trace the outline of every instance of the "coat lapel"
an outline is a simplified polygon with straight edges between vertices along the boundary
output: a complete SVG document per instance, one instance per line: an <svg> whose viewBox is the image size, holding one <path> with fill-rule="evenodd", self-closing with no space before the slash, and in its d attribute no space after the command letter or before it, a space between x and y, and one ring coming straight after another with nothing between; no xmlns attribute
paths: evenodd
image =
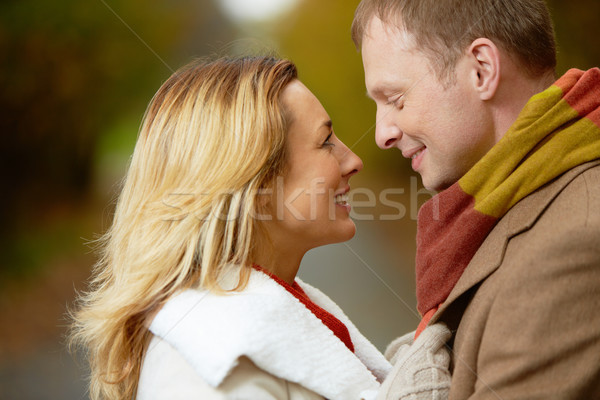
<svg viewBox="0 0 600 400"><path fill-rule="evenodd" d="M349 332L355 349L354 354L368 369L377 379L381 383L391 370L392 366L375 346L365 337L360 332L356 327L338 306L332 300L319 290L304 282L297 278L297 280L305 292L313 302L340 320L347 328Z"/></svg>
<svg viewBox="0 0 600 400"><path fill-rule="evenodd" d="M452 305L468 291L491 275L502 263L509 240L513 237L531 228L558 194L576 177L588 169L600 165L600 159L581 165L567 172L552 182L541 188L516 204L497 224L475 254L447 299L433 316L429 324L433 324L441 318L448 309Z"/></svg>
<svg viewBox="0 0 600 400"><path fill-rule="evenodd" d="M377 390L379 386L376 376L384 370L388 371L392 368L385 359L355 328L329 298L309 285L299 282L311 298L316 297L321 306L326 309L347 325L358 354L353 353L307 308L281 286L262 272L252 271L248 286L243 291L222 295L217 295L201 290L187 290L170 299L156 316L149 329L178 350L204 381L216 388L237 364L238 357L245 356L261 369L273 375L301 385L327 398L360 398L362 391Z"/></svg>

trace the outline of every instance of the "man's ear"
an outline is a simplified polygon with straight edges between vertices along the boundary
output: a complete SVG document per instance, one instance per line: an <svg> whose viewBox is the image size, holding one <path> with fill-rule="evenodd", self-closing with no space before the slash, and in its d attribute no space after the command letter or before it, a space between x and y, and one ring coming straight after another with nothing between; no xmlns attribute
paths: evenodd
<svg viewBox="0 0 600 400"><path fill-rule="evenodd" d="M501 69L500 52L497 46L490 40L486 38L479 38L474 40L468 49L467 54L472 62L472 78L475 89L479 94L481 100L489 100L493 98L496 93L499 84Z"/></svg>

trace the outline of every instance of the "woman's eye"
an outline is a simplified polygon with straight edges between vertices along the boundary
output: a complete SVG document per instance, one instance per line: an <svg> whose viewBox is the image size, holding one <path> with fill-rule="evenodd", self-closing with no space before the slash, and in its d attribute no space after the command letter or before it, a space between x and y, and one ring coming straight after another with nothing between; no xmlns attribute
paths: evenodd
<svg viewBox="0 0 600 400"><path fill-rule="evenodd" d="M331 132L327 137L323 143L323 147L330 146L334 146L334 143L331 142L331 138L333 133Z"/></svg>

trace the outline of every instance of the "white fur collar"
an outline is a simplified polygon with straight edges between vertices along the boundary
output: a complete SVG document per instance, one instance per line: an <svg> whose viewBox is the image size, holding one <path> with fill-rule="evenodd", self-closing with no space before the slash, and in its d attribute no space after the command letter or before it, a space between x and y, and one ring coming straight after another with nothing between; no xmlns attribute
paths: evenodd
<svg viewBox="0 0 600 400"><path fill-rule="evenodd" d="M225 295L217 295L201 290L187 290L169 300L153 320L150 330L178 350L204 380L213 387L217 387L237 364L238 357L243 356L250 358L258 367L271 374L299 384L327 398L334 399L358 399L377 389L392 367L381 353L363 336L334 302L317 289L297 279L298 283L312 301L338 318L348 329L355 348L354 354L309 310L284 288L264 273L253 270L247 288L241 292Z"/></svg>

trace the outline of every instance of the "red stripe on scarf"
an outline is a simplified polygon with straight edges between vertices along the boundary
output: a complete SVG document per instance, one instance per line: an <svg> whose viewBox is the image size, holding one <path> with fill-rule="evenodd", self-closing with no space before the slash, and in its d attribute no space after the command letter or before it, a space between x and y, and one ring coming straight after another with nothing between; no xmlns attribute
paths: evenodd
<svg viewBox="0 0 600 400"><path fill-rule="evenodd" d="M558 80L555 84L565 93L563 98L573 109L577 111L580 117L584 117L590 120L595 124L600 127L600 113L598 92L592 89L600 87L600 68L593 68L587 71L583 71L575 69L570 70Z"/></svg>
<svg viewBox="0 0 600 400"><path fill-rule="evenodd" d="M474 198L463 191L457 182L449 188L431 199L421 207L418 217L419 227L417 234L417 246L418 250L416 260L417 299L419 312L424 315L444 302L460 278L466 267L491 229L497 222L496 218L480 213L474 209Z"/></svg>
<svg viewBox="0 0 600 400"><path fill-rule="evenodd" d="M318 318L333 332L333 334L341 340L351 352L354 352L354 348L348 329L339 319L316 304L310 299L296 281L291 285L258 265L253 265L253 268L264 273L270 277L283 287L303 304L310 311Z"/></svg>

